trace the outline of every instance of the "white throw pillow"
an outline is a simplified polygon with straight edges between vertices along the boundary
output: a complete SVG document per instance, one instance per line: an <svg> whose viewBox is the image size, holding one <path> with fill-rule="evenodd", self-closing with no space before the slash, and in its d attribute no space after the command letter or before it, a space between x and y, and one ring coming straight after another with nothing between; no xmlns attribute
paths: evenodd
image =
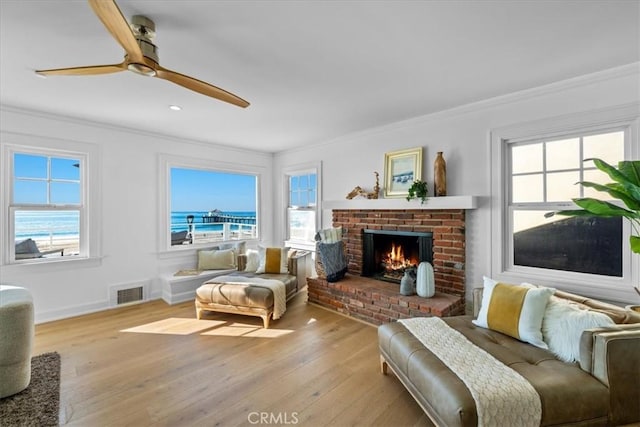
<svg viewBox="0 0 640 427"><path fill-rule="evenodd" d="M245 272L250 272L255 273L259 267L260 261L260 257L258 251L254 249L248 249L246 252L246 261Z"/></svg>
<svg viewBox="0 0 640 427"><path fill-rule="evenodd" d="M547 344L543 341L542 330L542 322L547 302L556 289L543 287L534 287L530 285L515 285L500 283L488 277L484 277L484 285L482 305L477 319L471 321L477 326L498 331L517 339L531 344L541 348L548 349Z"/></svg>
<svg viewBox="0 0 640 427"><path fill-rule="evenodd" d="M582 332L586 329L616 325L614 321L604 313L583 309L561 298L556 297L552 297L547 306L543 320L542 327L543 336L544 340L548 345L549 350L561 360L570 363L579 361L580 355L580 340Z"/></svg>
<svg viewBox="0 0 640 427"><path fill-rule="evenodd" d="M236 269L236 255L234 250L229 249L227 250L202 250L198 251L198 270L207 270L230 269Z"/></svg>
<svg viewBox="0 0 640 427"><path fill-rule="evenodd" d="M258 269L256 271L257 274L268 273L284 274L288 273L288 257L289 247L265 247L259 246L258 250L260 261Z"/></svg>

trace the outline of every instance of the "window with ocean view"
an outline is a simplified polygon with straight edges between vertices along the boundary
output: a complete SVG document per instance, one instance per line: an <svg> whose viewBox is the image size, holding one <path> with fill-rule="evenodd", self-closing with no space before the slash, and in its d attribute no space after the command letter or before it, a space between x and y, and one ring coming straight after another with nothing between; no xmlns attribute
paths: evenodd
<svg viewBox="0 0 640 427"><path fill-rule="evenodd" d="M71 156L60 153L37 153L16 151L11 153L11 193L9 210L11 239L14 243L10 261L24 262L65 257L76 257L82 254L81 241L81 224L84 213L82 168L84 163L84 156Z"/></svg>
<svg viewBox="0 0 640 427"><path fill-rule="evenodd" d="M257 175L180 167L170 167L170 226L171 244L172 248L232 240L258 239L257 196Z"/></svg>
<svg viewBox="0 0 640 427"><path fill-rule="evenodd" d="M317 207L318 189L317 168L312 170L292 171L286 174L288 199L287 204L287 243L295 247L297 243L304 245L314 242L314 237L317 230Z"/></svg>

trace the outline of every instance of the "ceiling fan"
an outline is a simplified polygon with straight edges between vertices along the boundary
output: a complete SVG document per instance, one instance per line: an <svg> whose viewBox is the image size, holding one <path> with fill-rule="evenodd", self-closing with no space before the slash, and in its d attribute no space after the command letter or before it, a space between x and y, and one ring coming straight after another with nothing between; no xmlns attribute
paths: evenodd
<svg viewBox="0 0 640 427"><path fill-rule="evenodd" d="M204 95L245 108L249 106L249 102L227 91L192 77L175 72L160 66L156 46L153 42L155 35L155 25L153 21L142 15L133 16L131 24L129 24L118 7L114 0L87 0L103 24L125 51L124 61L117 64L88 66L43 70L35 70L39 75L94 75L114 73L128 70L144 76L157 77L171 82Z"/></svg>

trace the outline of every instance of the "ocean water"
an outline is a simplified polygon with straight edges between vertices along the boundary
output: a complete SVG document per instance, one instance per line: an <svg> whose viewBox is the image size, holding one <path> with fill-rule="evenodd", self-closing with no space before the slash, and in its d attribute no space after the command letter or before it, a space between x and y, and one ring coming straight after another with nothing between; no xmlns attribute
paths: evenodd
<svg viewBox="0 0 640 427"><path fill-rule="evenodd" d="M194 220L195 232L218 231L222 231L224 225L220 224L211 224L203 223L202 217L207 215L209 211L172 211L171 216L171 232L188 230L187 215L194 215ZM244 211L229 211L222 214L240 217L256 217L256 212ZM240 227L236 225L232 225L230 230L236 230Z"/></svg>
<svg viewBox="0 0 640 427"><path fill-rule="evenodd" d="M15 235L16 241L31 238L49 237L51 236L58 237L77 236L79 233L79 211L15 211Z"/></svg>
<svg viewBox="0 0 640 427"><path fill-rule="evenodd" d="M75 211L17 211L15 216L16 220L15 228L16 240L22 240L26 238L52 237L63 237L79 235L79 212ZM195 232L212 231L221 231L223 227L222 224L207 224L203 223L202 217L208 213L207 211L175 211L171 213L171 232L177 231L188 230L187 215L194 215ZM225 214L241 217L256 217L256 212L225 212ZM232 225L231 230L238 230L238 225Z"/></svg>

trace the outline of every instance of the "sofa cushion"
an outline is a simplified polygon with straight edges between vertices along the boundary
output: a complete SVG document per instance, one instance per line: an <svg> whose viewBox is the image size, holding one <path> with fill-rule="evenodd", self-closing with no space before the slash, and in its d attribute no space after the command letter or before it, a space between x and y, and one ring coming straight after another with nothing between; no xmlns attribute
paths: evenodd
<svg viewBox="0 0 640 427"><path fill-rule="evenodd" d="M543 339L548 344L549 350L553 353L561 360L571 363L576 362L580 360L580 339L584 330L588 329L615 325L614 321L609 317L603 313L582 308L566 300L552 296L547 305L542 323Z"/></svg>
<svg viewBox="0 0 640 427"><path fill-rule="evenodd" d="M267 273L284 274L288 272L288 257L289 247L265 247L259 246L258 253L259 251L260 261L259 266L255 273Z"/></svg>
<svg viewBox="0 0 640 427"><path fill-rule="evenodd" d="M196 298L202 303L210 303L240 307L259 308L270 309L273 305L274 301L273 292L267 288L240 283L205 283L196 290Z"/></svg>
<svg viewBox="0 0 640 427"><path fill-rule="evenodd" d="M550 288L513 285L501 283L489 278L485 277L482 304L478 317L473 323L478 326L498 331L520 340L534 345L541 348L547 348L547 344L543 340L541 328L543 317L548 300L555 290Z"/></svg>
<svg viewBox="0 0 640 427"><path fill-rule="evenodd" d="M231 249L223 250L217 250L213 249L211 250L202 250L198 251L198 270L236 269L236 255L235 251Z"/></svg>
<svg viewBox="0 0 640 427"><path fill-rule="evenodd" d="M248 249L246 252L246 263L243 271L250 273L255 273L259 267L260 261L260 257L258 251L254 249Z"/></svg>

